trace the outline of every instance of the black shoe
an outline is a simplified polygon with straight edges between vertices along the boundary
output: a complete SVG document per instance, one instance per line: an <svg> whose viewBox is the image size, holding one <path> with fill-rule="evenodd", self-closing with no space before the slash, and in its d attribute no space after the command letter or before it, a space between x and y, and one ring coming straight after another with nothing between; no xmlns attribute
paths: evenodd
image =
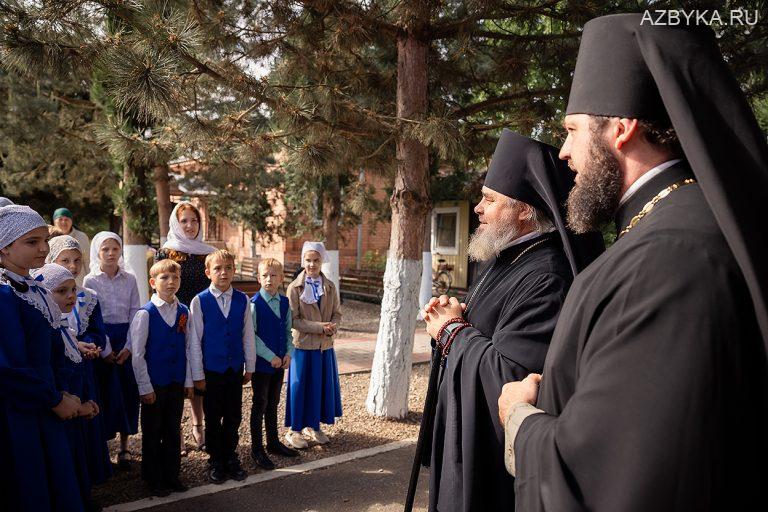
<svg viewBox="0 0 768 512"><path fill-rule="evenodd" d="M218 464L209 466L208 476L208 480L212 483L216 484L220 484L224 483L227 479L227 473L222 465Z"/></svg>
<svg viewBox="0 0 768 512"><path fill-rule="evenodd" d="M276 467L274 463L269 459L266 453L262 450L256 450L252 452L252 458L256 465L260 467L268 470L272 470Z"/></svg>
<svg viewBox="0 0 768 512"><path fill-rule="evenodd" d="M188 486L184 485L178 478L176 479L167 481L165 486L173 492L184 492L188 490Z"/></svg>
<svg viewBox="0 0 768 512"><path fill-rule="evenodd" d="M86 512L100 512L102 511L102 507L91 498L89 498L84 504L84 508Z"/></svg>
<svg viewBox="0 0 768 512"><path fill-rule="evenodd" d="M169 495L171 491L167 488L161 485L150 484L149 489L152 496L161 497L165 497Z"/></svg>
<svg viewBox="0 0 768 512"><path fill-rule="evenodd" d="M299 456L299 452L292 448L288 447L278 441L276 444L268 444L266 449L270 453L276 455L287 457L295 457Z"/></svg>
<svg viewBox="0 0 768 512"><path fill-rule="evenodd" d="M241 481L247 478L247 473L243 470L239 461L236 457L228 463L227 468L227 472L230 478L237 481Z"/></svg>

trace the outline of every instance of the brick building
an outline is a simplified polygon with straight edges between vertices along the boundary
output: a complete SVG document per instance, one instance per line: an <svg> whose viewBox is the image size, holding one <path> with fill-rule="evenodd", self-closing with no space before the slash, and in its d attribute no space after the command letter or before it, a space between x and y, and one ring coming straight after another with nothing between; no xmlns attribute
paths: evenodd
<svg viewBox="0 0 768 512"><path fill-rule="evenodd" d="M189 190L176 180L171 181L171 199L174 204L183 199L189 200L201 210L205 242L220 248L226 248L235 254L241 269L249 267L248 263L267 257L273 257L287 265L297 265L300 260L301 247L305 241L311 239L309 235L285 239L281 238L268 243L257 243L252 246L250 230L212 214L208 204L216 198L203 190ZM473 205L465 200L436 202L431 217L431 249L433 256L433 270L437 267L439 258L452 266L453 288L467 288L474 280L477 267L468 261L466 250L470 233L476 226L477 220L472 211ZM365 212L359 225L341 229L339 233L339 269L342 276L350 269L384 269L390 236L390 222L378 220L376 214ZM364 177L366 184L373 186L377 200L387 200L386 178L368 173ZM171 165L172 174L179 177L195 170L199 164L194 161L182 161ZM274 222L278 222L284 211L282 199L276 194L273 201ZM315 219L320 224L322 219Z"/></svg>

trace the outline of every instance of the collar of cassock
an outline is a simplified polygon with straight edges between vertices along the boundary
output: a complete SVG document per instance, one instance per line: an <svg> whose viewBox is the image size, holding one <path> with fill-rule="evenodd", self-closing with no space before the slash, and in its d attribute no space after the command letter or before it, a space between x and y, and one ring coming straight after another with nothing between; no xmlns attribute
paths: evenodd
<svg viewBox="0 0 768 512"><path fill-rule="evenodd" d="M628 225L634 216L638 214L649 201L661 191L667 187L683 179L694 176L686 161L680 161L657 175L644 184L631 195L619 208L616 213L614 221L615 221L616 232L619 233Z"/></svg>

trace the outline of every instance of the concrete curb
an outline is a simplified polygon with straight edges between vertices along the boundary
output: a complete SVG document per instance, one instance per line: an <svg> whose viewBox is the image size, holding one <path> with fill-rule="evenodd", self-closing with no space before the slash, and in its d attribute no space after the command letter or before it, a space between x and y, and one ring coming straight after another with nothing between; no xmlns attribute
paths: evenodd
<svg viewBox="0 0 768 512"><path fill-rule="evenodd" d="M104 508L104 512L127 512L145 509L197 497L245 487L264 482L326 468L339 464L369 457L406 447L415 444L416 439L411 438L404 440L390 443L366 449L360 450L284 468L279 468L272 471L251 475L243 482L229 481L220 485L208 484L192 488L183 493L176 493L160 498L148 498Z"/></svg>

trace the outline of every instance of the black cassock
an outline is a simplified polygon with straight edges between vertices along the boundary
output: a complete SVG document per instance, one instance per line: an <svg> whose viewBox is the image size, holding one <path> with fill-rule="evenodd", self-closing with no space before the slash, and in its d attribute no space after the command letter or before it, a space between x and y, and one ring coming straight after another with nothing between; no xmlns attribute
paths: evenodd
<svg viewBox="0 0 768 512"><path fill-rule="evenodd" d="M469 294L466 318L472 325L457 334L440 376L432 449L430 477L430 510L449 511L510 510L514 507L513 479L504 468L504 432L499 423L497 401L504 383L524 378L528 373L541 371L558 316L573 276L571 269L563 251L559 235L555 231L515 245L503 251Z"/></svg>
<svg viewBox="0 0 768 512"><path fill-rule="evenodd" d="M643 219L575 279L560 316L545 365L537 407L547 412L525 418L515 440L517 511L688 511L765 509L768 383L765 352L745 279L697 183L672 191ZM619 231L661 190L691 174L686 164L681 162L650 180L618 210L616 223Z"/></svg>

